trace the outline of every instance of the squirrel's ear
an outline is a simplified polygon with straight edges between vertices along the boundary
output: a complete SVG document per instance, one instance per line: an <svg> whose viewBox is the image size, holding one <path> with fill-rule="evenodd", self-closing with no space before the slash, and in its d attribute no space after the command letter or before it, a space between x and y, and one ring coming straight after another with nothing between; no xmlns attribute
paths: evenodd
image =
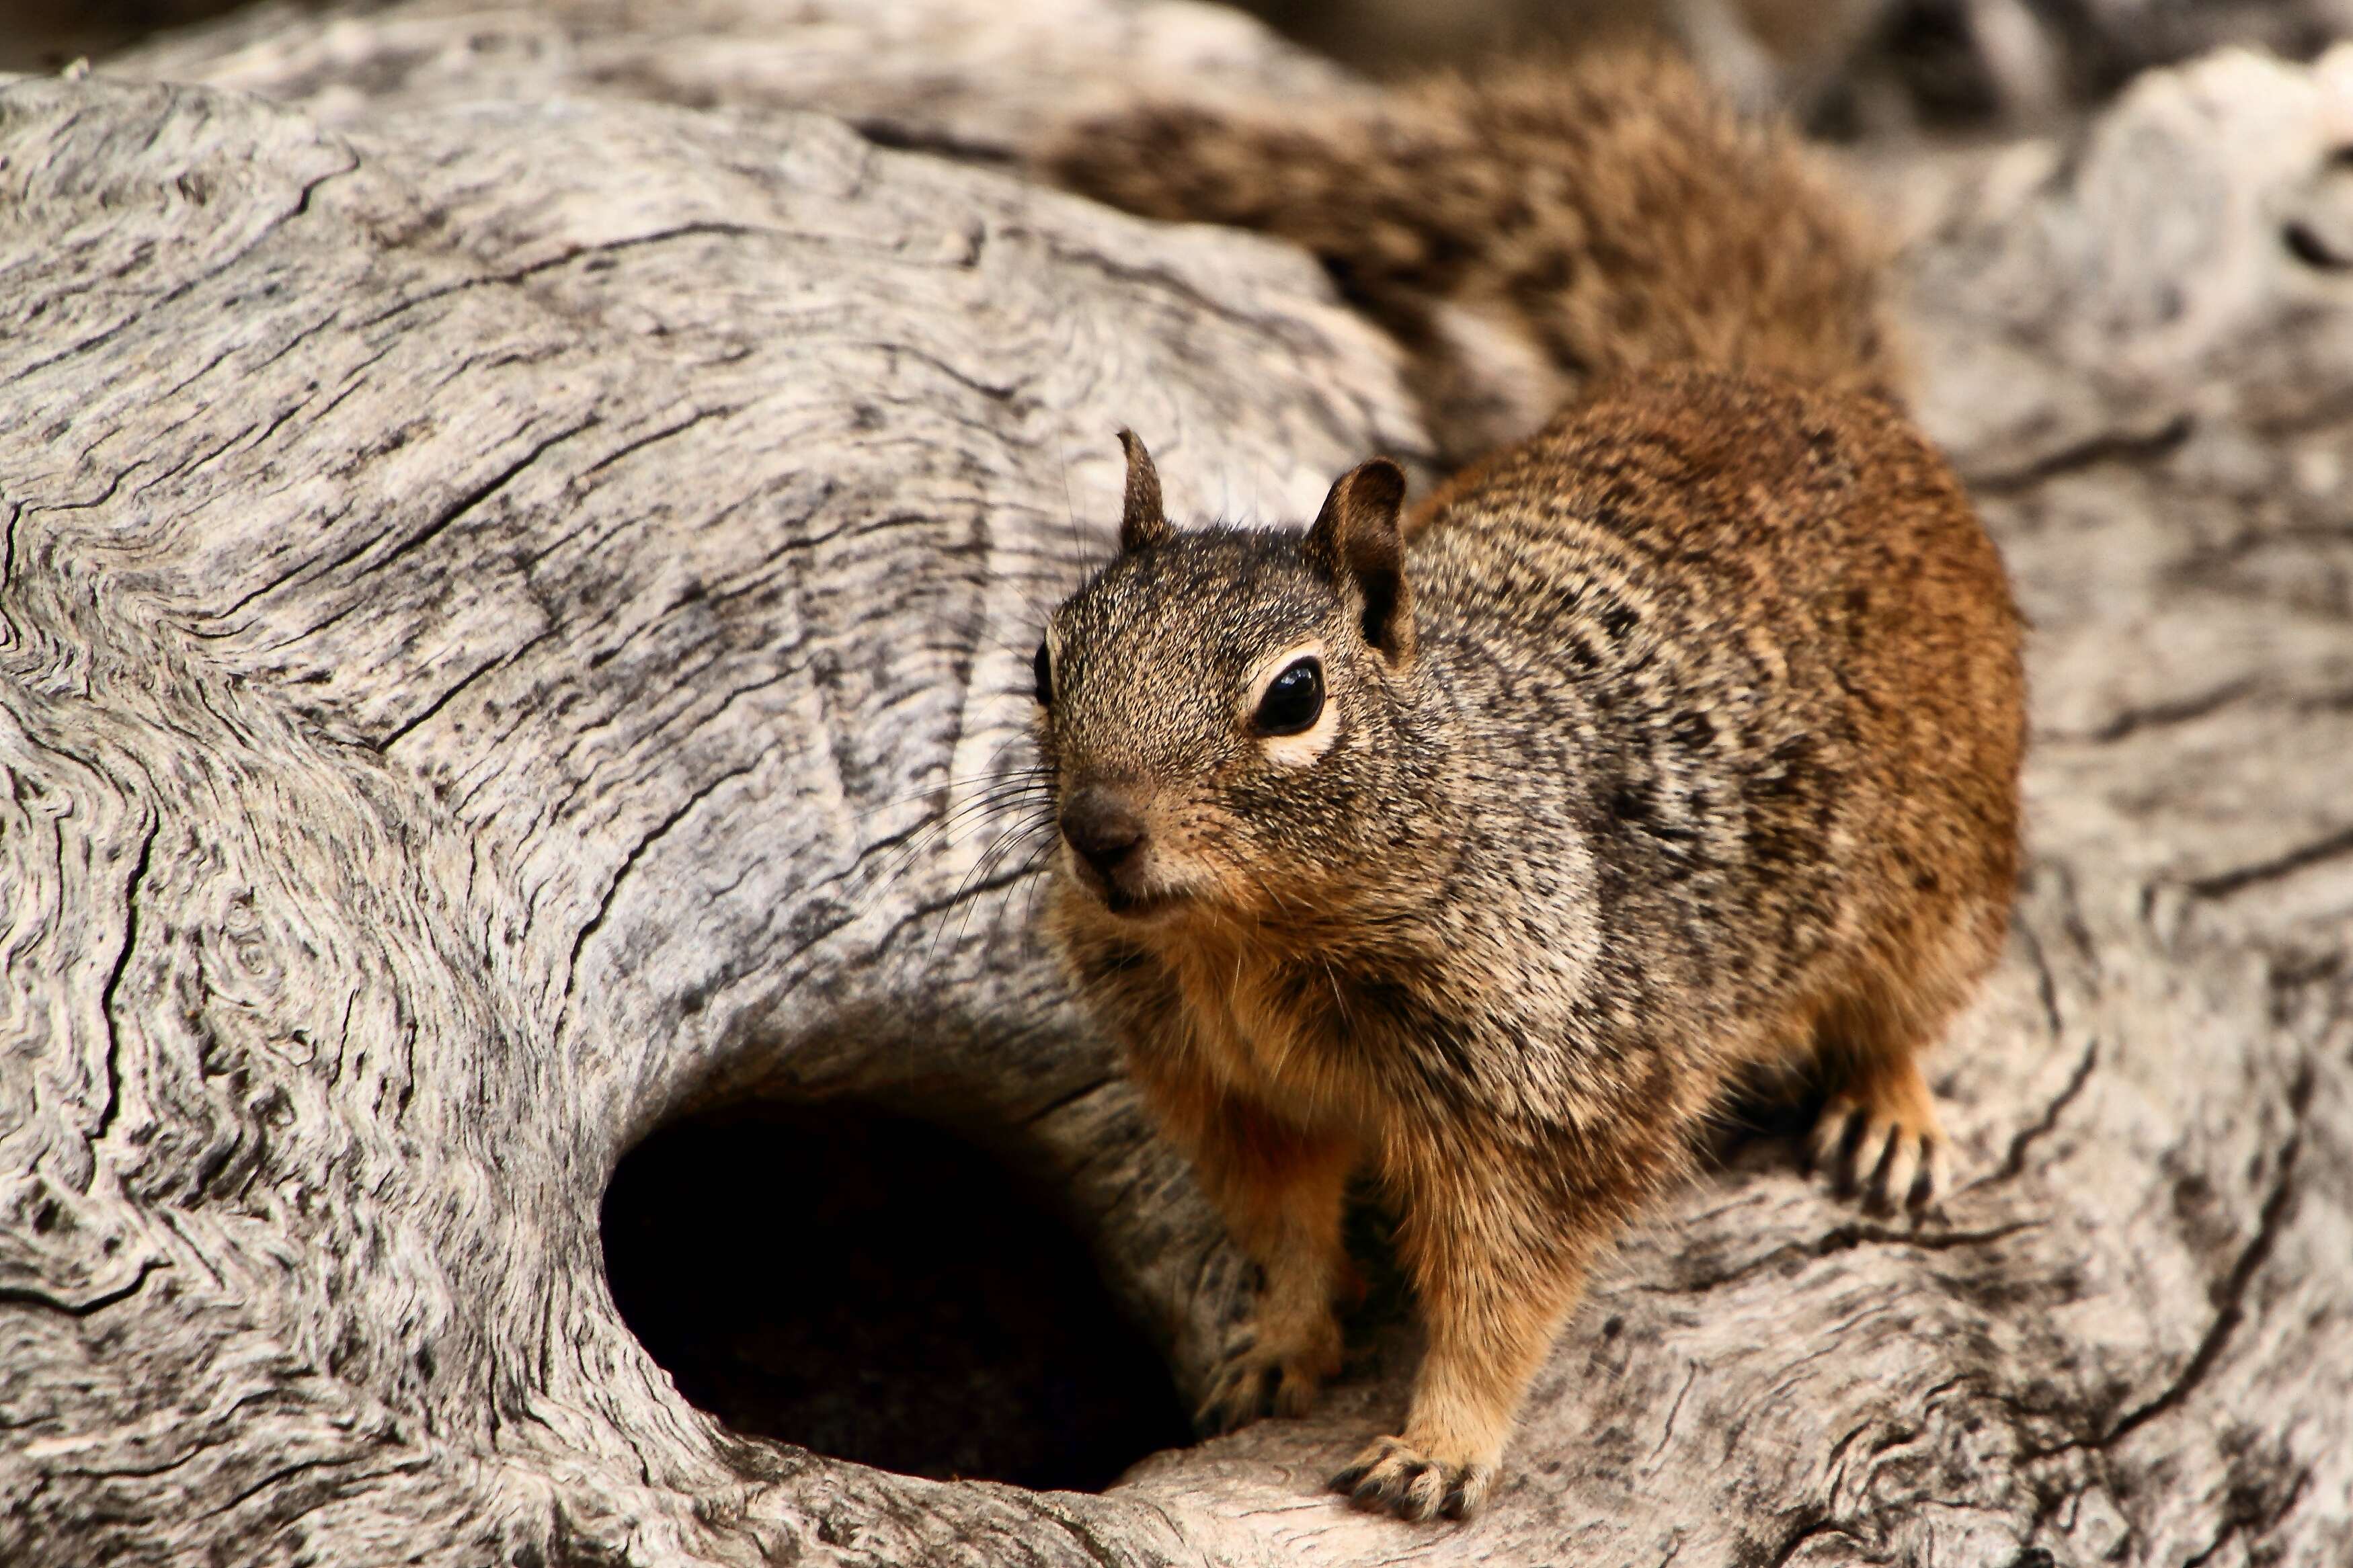
<svg viewBox="0 0 2353 1568"><path fill-rule="evenodd" d="M1407 480L1398 464L1387 458L1375 458L1345 474L1335 482L1307 537L1305 547L1310 561L1338 582L1354 581L1363 595L1363 632L1367 641L1395 660L1409 657L1415 644L1409 589L1405 577L1400 513Z"/></svg>
<svg viewBox="0 0 2353 1568"><path fill-rule="evenodd" d="M1147 449L1130 429L1123 428L1117 433L1127 460L1120 544L1124 552L1166 542L1175 534L1165 516L1159 479Z"/></svg>

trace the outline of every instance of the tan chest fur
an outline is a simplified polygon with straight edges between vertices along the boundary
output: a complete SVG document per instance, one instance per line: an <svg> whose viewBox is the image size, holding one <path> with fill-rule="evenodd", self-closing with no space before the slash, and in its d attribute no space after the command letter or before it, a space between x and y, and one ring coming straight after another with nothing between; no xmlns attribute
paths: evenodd
<svg viewBox="0 0 2353 1568"><path fill-rule="evenodd" d="M1298 999L1300 972L1313 973L1314 960L1288 952L1259 934L1185 929L1159 944L1159 956L1176 980L1201 1068L1219 1081L1304 1124L1344 1126L1360 1133L1373 1133L1386 1120L1361 1071L1347 1071L1348 1046L1336 1036L1346 1010L1335 980L1330 1008L1303 1006Z"/></svg>

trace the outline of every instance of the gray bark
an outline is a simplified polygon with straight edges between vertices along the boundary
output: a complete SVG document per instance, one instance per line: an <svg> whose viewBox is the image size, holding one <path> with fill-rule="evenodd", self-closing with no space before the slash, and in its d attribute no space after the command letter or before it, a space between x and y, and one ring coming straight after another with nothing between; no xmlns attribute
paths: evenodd
<svg viewBox="0 0 2353 1568"><path fill-rule="evenodd" d="M1906 224L1925 416L1974 480L2035 623L2031 868L2010 958L1936 1070L1966 1170L1942 1221L1916 1230L1860 1215L1798 1174L1786 1141L1752 1140L1641 1226L1596 1287L1541 1377L1492 1511L1466 1528L1376 1521L1318 1494L1322 1476L1403 1405L1411 1334L1388 1329L1323 1413L1151 1458L1103 1497L913 1480L727 1434L684 1404L616 1317L597 1264L597 1197L618 1154L667 1115L731 1093L854 1098L944 1118L1050 1181L1189 1389L1243 1281L1182 1171L1155 1145L1031 936L1002 830L955 821L1019 731L1036 617L1105 544L1122 422L1152 444L1177 515L1300 516L1365 451L1421 445L1398 358L1298 255L1237 235L1158 228L934 157L881 150L801 105L857 117L897 141L1010 155L1084 82L1202 90L1360 91L1212 11L1070 3L1035 49L938 0L882 10L551 5L471 21L437 4L184 39L90 78L0 87L0 1562L874 1563L2343 1563L2353 1522L2353 285L2333 246L2353 55L2302 68L2222 58L2143 83L2076 144L1874 169Z"/></svg>

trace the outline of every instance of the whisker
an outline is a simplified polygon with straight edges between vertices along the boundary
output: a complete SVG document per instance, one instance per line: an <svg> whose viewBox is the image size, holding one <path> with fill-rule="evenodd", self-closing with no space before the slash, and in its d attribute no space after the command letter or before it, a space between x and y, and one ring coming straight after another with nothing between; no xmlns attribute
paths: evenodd
<svg viewBox="0 0 2353 1568"><path fill-rule="evenodd" d="M1042 795L1050 790L1051 770L1040 763L1028 763L1008 769L992 765L988 772L946 780L918 791L858 809L853 818L861 821L884 810L924 801L944 794L950 795L977 790L979 794L945 813L953 819L977 805L998 804L1034 790Z"/></svg>
<svg viewBox="0 0 2353 1568"><path fill-rule="evenodd" d="M1009 816L1017 818L1032 810L1040 810L1050 803L1046 796L1023 796L971 805L923 825L895 851L892 861L876 878L877 891L906 874L918 858L934 850L948 847L956 842L963 829L976 823L985 825Z"/></svg>
<svg viewBox="0 0 2353 1568"><path fill-rule="evenodd" d="M1015 836L1008 835L993 845L979 857L960 880L955 893L946 908L960 904L965 905L965 913L952 949L960 948L969 929L971 911L970 893L975 887L985 882L995 866L1009 852ZM945 927L944 921L941 929L934 931L933 944L926 962L936 958L939 936Z"/></svg>
<svg viewBox="0 0 2353 1568"><path fill-rule="evenodd" d="M1024 785L961 806L910 827L865 880L866 897L876 900L888 893L925 857L958 841L966 828L976 824L983 826L1010 818L1017 824L1034 813L1041 822L1051 823L1050 793L1039 786Z"/></svg>
<svg viewBox="0 0 2353 1568"><path fill-rule="evenodd" d="M1018 858L1023 850L1055 825L1045 823L1032 825L1011 835L992 851L992 858L999 861L1008 857ZM1042 857L1034 854L1019 861L1019 868L1002 887L995 916L1001 917L1009 903L1014 889L1026 879L1034 879L1043 864ZM968 930L973 906L968 903L965 919L965 928ZM960 947L964 939L965 929L960 929L956 940Z"/></svg>
<svg viewBox="0 0 2353 1568"><path fill-rule="evenodd" d="M1034 852L1029 870L1034 872L1045 871L1046 875L1033 875L1029 878L1029 891L1022 919L1026 942L1035 941L1039 930L1039 904L1045 892L1054 882L1050 868L1056 850L1055 841L1050 837Z"/></svg>
<svg viewBox="0 0 2353 1568"><path fill-rule="evenodd" d="M929 784L922 787L853 808L853 817L860 820L887 810L923 800L943 791L953 793L981 786L988 786L1011 777L1049 777L1051 772L1041 763L1031 763L1008 770L997 764L1006 751L1030 739L1024 734L1000 745L983 772L959 775Z"/></svg>

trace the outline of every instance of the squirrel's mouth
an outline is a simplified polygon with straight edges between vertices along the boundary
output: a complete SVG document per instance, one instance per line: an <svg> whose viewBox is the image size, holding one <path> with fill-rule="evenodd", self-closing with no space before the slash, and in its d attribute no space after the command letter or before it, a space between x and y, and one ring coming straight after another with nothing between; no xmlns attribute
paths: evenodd
<svg viewBox="0 0 2353 1568"><path fill-rule="evenodd" d="M1142 921L1173 911L1191 900L1185 891L1164 885L1131 886L1116 869L1109 875L1073 854L1063 858L1067 869L1076 882L1108 912L1122 919Z"/></svg>
<svg viewBox="0 0 2353 1568"><path fill-rule="evenodd" d="M1108 911L1124 919L1141 921L1169 912L1187 901L1185 894L1170 890L1155 889L1139 892L1128 891L1111 882L1091 882L1091 890Z"/></svg>

